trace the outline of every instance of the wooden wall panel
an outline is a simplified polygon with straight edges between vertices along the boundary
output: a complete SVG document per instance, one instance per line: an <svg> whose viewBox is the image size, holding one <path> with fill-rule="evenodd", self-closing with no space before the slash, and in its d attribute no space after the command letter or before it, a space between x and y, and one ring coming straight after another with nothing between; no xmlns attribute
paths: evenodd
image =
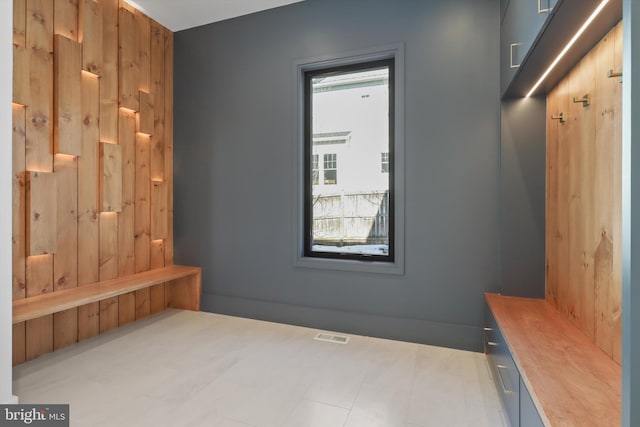
<svg viewBox="0 0 640 427"><path fill-rule="evenodd" d="M151 236L152 240L167 239L167 222L168 224L167 213L168 187L166 183L154 181L152 184L151 205Z"/></svg>
<svg viewBox="0 0 640 427"><path fill-rule="evenodd" d="M120 0L15 0L14 17L13 200L12 212L13 266L12 290L14 299L27 298L164 266L172 241L159 239L151 241L152 225L156 237L169 236L168 209L172 164L171 156L164 156L165 141L170 134L165 123L170 122L172 89L164 76L173 74L172 33ZM13 356L15 365L164 309L168 298L162 285L14 325ZM154 191L152 200L152 179L167 181ZM101 213L104 201L109 212Z"/></svg>
<svg viewBox="0 0 640 427"><path fill-rule="evenodd" d="M100 143L100 172L99 176L100 182L99 186L100 196L100 208L102 212L120 212L122 208L122 146L109 143Z"/></svg>
<svg viewBox="0 0 640 427"><path fill-rule="evenodd" d="M154 109L151 96L149 93L143 91L139 91L139 111L136 115L136 120L137 122L136 129L138 133L143 133L147 135L152 135L154 131Z"/></svg>
<svg viewBox="0 0 640 427"><path fill-rule="evenodd" d="M57 223L57 203L56 199L57 187L56 175L52 173L28 172L26 175L26 208L28 219L26 222L27 250L27 256L48 254L52 254L56 252L57 242L56 227Z"/></svg>
<svg viewBox="0 0 640 427"><path fill-rule="evenodd" d="M104 34L103 25L104 20L102 4L93 0L79 0L79 31L78 40L82 46L82 69L94 74L99 75L103 75L103 64L104 60L103 53L103 38Z"/></svg>
<svg viewBox="0 0 640 427"><path fill-rule="evenodd" d="M620 363L618 345L614 342L619 339L621 330L616 321L620 316L621 280L621 133L621 103L619 99L620 83L607 77L608 70L617 69L616 59L616 36L621 24L602 40L559 84L548 96L547 152L547 245L546 298L612 358ZM551 115L565 111L566 123L551 120ZM590 97L589 104L579 102L587 93Z"/></svg>
<svg viewBox="0 0 640 427"><path fill-rule="evenodd" d="M135 15L122 7L119 13L119 106L138 112L139 70L138 72L139 50L138 32L136 29Z"/></svg>
<svg viewBox="0 0 640 427"><path fill-rule="evenodd" d="M58 34L75 41L78 41L78 0L54 0L54 34Z"/></svg>
<svg viewBox="0 0 640 427"><path fill-rule="evenodd" d="M12 150L13 154L12 167L12 277L12 290L13 300L25 298L26 278L26 182L25 159L25 128L26 112L24 107L13 105L13 127Z"/></svg>
<svg viewBox="0 0 640 427"><path fill-rule="evenodd" d="M103 44L102 48L103 58L103 70L100 81L100 141L115 143L118 141L118 82L119 78L118 45L119 41L118 30L118 23L119 15L118 0L102 0L101 4L103 11Z"/></svg>
<svg viewBox="0 0 640 427"><path fill-rule="evenodd" d="M173 161L173 62L174 48L173 33L166 31L165 54L165 71L164 75L165 79L165 85L164 108L165 106L164 121L165 138L164 147L164 174L167 185L168 198L167 207L168 224L167 237L165 241L165 265L172 265L174 253L173 244Z"/></svg>
<svg viewBox="0 0 640 427"><path fill-rule="evenodd" d="M13 44L24 47L26 44L26 2L23 0L13 0Z"/></svg>
<svg viewBox="0 0 640 427"><path fill-rule="evenodd" d="M13 102L19 104L26 105L30 102L28 100L29 96L29 86L28 82L29 76L29 66L30 50L23 46L14 45L13 52L13 71L14 75L13 84Z"/></svg>
<svg viewBox="0 0 640 427"><path fill-rule="evenodd" d="M81 45L76 42L56 34L54 50L54 153L77 155L81 154L80 132L81 128L81 91L82 87L81 72L82 54Z"/></svg>
<svg viewBox="0 0 640 427"><path fill-rule="evenodd" d="M122 210L118 216L119 240L119 276L135 274L135 229L134 225L135 215L135 114L125 110L121 110L119 122L119 141L122 148L122 168L123 180L122 197L123 203Z"/></svg>
<svg viewBox="0 0 640 427"><path fill-rule="evenodd" d="M26 150L26 159L27 171L53 172L53 127L51 123L53 115L53 2L49 0L27 0L26 43L30 52L29 63L29 77L24 84L29 84L29 93L27 111Z"/></svg>

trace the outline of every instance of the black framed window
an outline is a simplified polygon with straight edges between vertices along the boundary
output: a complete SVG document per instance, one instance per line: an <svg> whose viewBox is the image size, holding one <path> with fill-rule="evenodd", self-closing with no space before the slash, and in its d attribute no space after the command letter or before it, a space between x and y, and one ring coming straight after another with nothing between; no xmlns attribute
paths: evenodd
<svg viewBox="0 0 640 427"><path fill-rule="evenodd" d="M312 257L394 262L394 117L395 113L394 100L395 59L386 59L304 71L304 257ZM341 136L340 141L335 140L337 135Z"/></svg>

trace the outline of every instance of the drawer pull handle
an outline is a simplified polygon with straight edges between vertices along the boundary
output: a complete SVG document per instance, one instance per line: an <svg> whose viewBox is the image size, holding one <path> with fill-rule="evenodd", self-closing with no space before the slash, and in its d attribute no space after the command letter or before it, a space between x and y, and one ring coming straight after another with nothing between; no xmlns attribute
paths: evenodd
<svg viewBox="0 0 640 427"><path fill-rule="evenodd" d="M507 395L513 394L513 391L509 389L506 387L501 373L501 369L508 370L506 369L510 369L506 366L498 364L499 365L496 365L498 377L504 394Z"/></svg>
<svg viewBox="0 0 640 427"><path fill-rule="evenodd" d="M497 347L500 345L497 342L487 341L487 345L490 346Z"/></svg>
<svg viewBox="0 0 640 427"><path fill-rule="evenodd" d="M485 332L489 332L493 331L493 328L487 327L485 327L483 328Z"/></svg>
<svg viewBox="0 0 640 427"><path fill-rule="evenodd" d="M524 43L513 43L511 44L510 45L510 68L512 69L521 67L520 66L520 64L514 64L513 59L513 53L514 47L522 45Z"/></svg>
<svg viewBox="0 0 640 427"><path fill-rule="evenodd" d="M550 13L553 9L552 7L542 8L541 1L542 0L538 0L538 12L539 14L546 13Z"/></svg>

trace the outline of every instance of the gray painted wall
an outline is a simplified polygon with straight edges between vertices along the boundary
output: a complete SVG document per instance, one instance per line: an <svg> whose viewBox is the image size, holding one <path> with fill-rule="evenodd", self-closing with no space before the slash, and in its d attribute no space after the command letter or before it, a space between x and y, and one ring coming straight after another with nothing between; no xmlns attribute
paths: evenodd
<svg viewBox="0 0 640 427"><path fill-rule="evenodd" d="M500 271L499 174L500 145L499 56L499 2L495 0L310 0L290 6L176 33L175 40L175 262L203 266L203 310L336 330L469 349L480 350L482 341L483 292L499 290ZM295 163L292 156L296 141L296 61L397 43L405 44L405 153L406 206L405 271L404 276L318 270L293 267Z"/></svg>
<svg viewBox="0 0 640 427"><path fill-rule="evenodd" d="M544 298L545 294L545 248L546 146L546 98L528 98L506 99L502 103L501 155L501 293L514 296Z"/></svg>

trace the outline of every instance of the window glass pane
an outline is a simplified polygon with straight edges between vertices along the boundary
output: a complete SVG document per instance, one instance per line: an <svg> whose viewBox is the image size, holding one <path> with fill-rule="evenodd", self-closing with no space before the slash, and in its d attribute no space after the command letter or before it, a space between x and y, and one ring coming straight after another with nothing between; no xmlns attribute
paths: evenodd
<svg viewBox="0 0 640 427"><path fill-rule="evenodd" d="M392 258L390 253L391 223L390 171L389 154L391 150L390 139L390 69L392 61L384 61L383 66L379 62L359 67L348 67L314 72L307 76L307 106L311 112L307 119L307 143L308 163L311 167L311 187L305 191L312 193L307 198L308 232L307 252L314 256L321 254L343 255L347 258L356 256Z"/></svg>

